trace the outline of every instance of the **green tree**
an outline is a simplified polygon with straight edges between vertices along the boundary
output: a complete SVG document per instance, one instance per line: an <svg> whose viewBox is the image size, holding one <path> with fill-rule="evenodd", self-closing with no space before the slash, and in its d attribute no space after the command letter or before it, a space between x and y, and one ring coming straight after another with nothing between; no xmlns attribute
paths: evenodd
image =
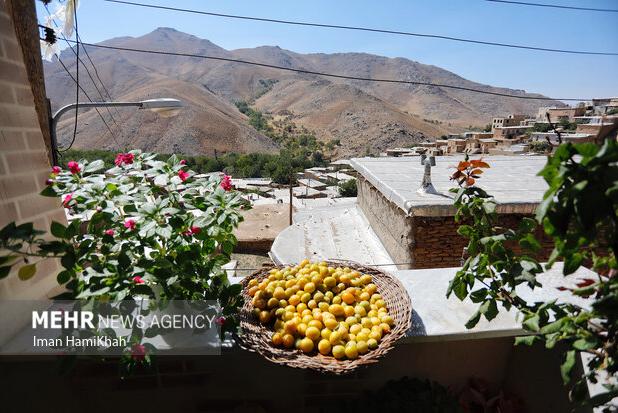
<svg viewBox="0 0 618 413"><path fill-rule="evenodd" d="M338 188L339 192L342 197L356 197L357 195L357 184L356 179L352 179L345 181L341 181L338 186Z"/></svg>
<svg viewBox="0 0 618 413"><path fill-rule="evenodd" d="M450 284L446 295L454 294L462 300L468 297L480 306L465 326L472 328L483 317L490 321L498 314L498 303L506 309L517 308L523 315L523 326L531 335L517 338L516 343L531 345L535 342L543 342L547 348L552 348L560 341L569 347L562 364L561 371L564 382L572 384L571 397L574 401L598 406L618 396L618 386L614 383L606 384L606 392L587 400L587 381L596 382L604 374L614 378L618 371L616 356L618 345L618 265L616 259L618 252L618 142L608 139L601 147L591 143L559 145L540 174L550 186L536 212L536 220L524 217L514 229L501 227L497 222L496 203L493 197L474 184L488 165L480 161L461 161L453 177L461 187L455 189L456 221L466 223L459 226L459 234L469 239L467 250L469 256ZM592 303L589 309L565 302L547 302L527 303L518 296L515 290L518 285L525 284L532 288L541 286L535 277L544 270L534 257L541 247L534 234L538 222L554 243L554 249L545 268L550 268L558 260L564 261L563 275L573 274L581 265L590 265L597 276L580 280L575 288L561 287L576 296L588 297ZM588 373L578 378L573 377L572 370L576 363L577 352L589 353ZM514 243L522 247L524 254L516 254L507 246Z"/></svg>

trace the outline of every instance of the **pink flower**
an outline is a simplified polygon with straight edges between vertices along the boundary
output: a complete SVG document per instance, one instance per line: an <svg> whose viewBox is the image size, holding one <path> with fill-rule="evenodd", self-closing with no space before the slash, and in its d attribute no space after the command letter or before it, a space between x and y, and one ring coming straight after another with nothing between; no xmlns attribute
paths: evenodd
<svg viewBox="0 0 618 413"><path fill-rule="evenodd" d="M104 234L110 236L114 236L115 232L113 229L109 229L104 231Z"/></svg>
<svg viewBox="0 0 618 413"><path fill-rule="evenodd" d="M65 195L62 201L62 205L66 208L68 208L68 204L71 200L73 195L72 193L70 194Z"/></svg>
<svg viewBox="0 0 618 413"><path fill-rule="evenodd" d="M134 154L130 153L118 153L115 159L115 164L116 166L120 166L124 164L132 164L134 160Z"/></svg>
<svg viewBox="0 0 618 413"><path fill-rule="evenodd" d="M135 284L144 284L145 281L144 281L142 277L138 276L134 276L132 279Z"/></svg>
<svg viewBox="0 0 618 413"><path fill-rule="evenodd" d="M132 219L127 219L124 223L124 227L130 230L134 230L136 227L136 221Z"/></svg>
<svg viewBox="0 0 618 413"><path fill-rule="evenodd" d="M69 161L67 165L69 169L72 174L76 174L80 172L81 171L81 167L79 165L76 161Z"/></svg>
<svg viewBox="0 0 618 413"><path fill-rule="evenodd" d="M52 168L52 172L50 173L54 174L58 174L63 170L58 166L53 166Z"/></svg>
<svg viewBox="0 0 618 413"><path fill-rule="evenodd" d="M135 360L140 361L144 360L146 353L146 349L144 345L143 344L135 343L131 348L131 358Z"/></svg>
<svg viewBox="0 0 618 413"><path fill-rule="evenodd" d="M183 159L179 161L180 165L186 165L186 160Z"/></svg>
<svg viewBox="0 0 618 413"><path fill-rule="evenodd" d="M196 226L192 226L189 230L183 232L183 235L187 236L196 235L200 233L201 232L201 228Z"/></svg>
<svg viewBox="0 0 618 413"><path fill-rule="evenodd" d="M223 316L219 316L221 317L216 318L214 322L216 322L214 323L220 326L223 326L225 324L226 318Z"/></svg>
<svg viewBox="0 0 618 413"><path fill-rule="evenodd" d="M220 185L225 191L230 191L232 188L231 176L227 175L224 175Z"/></svg>
<svg viewBox="0 0 618 413"><path fill-rule="evenodd" d="M189 176L189 175L186 171L182 170L179 170L178 173L178 175L182 182L186 181L186 180Z"/></svg>

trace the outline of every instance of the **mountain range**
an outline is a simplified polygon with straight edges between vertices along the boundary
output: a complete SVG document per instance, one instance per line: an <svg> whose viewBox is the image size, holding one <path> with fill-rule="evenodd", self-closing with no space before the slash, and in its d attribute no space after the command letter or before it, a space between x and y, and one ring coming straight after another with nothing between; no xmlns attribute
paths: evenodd
<svg viewBox="0 0 618 413"><path fill-rule="evenodd" d="M155 152L211 155L215 152L276 152L277 143L248 124L248 117L239 112L234 103L242 100L275 119L283 117L312 132L321 140L339 139L341 155L356 155L433 139L469 126L484 126L494 117L517 113L535 114L538 107L561 103L510 98L439 87L339 79L224 61L113 50L83 45L80 57L96 80L95 72L83 51L83 47L96 65L96 72L115 101L131 101L163 97L179 98L186 105L176 117L161 117L150 111L129 108L111 109L117 123L111 122L107 110L100 110L114 132L112 137L94 110L81 110L78 117L78 135L73 147L107 149L137 148ZM141 37L118 37L99 43L103 45L136 49L159 50L244 60L272 65L365 78L384 78L445 84L524 96L543 96L519 90L499 88L472 82L444 69L403 58L389 58L365 53L301 54L271 46L231 50L224 49L207 40L169 28L159 28ZM75 100L76 85L57 61L45 64L46 89L54 110ZM70 140L74 121L68 114L59 124L58 141L64 145ZM92 100L103 100L80 64L80 83ZM61 60L71 73L75 74L75 56L69 49L61 52ZM87 101L86 96L80 92L80 101Z"/></svg>

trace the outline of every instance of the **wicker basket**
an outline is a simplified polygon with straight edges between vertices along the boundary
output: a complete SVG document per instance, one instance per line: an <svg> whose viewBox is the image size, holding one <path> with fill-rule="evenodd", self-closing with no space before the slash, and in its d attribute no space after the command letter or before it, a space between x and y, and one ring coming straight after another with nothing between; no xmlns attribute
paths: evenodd
<svg viewBox="0 0 618 413"><path fill-rule="evenodd" d="M318 353L308 355L299 350L274 347L271 342L272 329L260 323L252 313L252 303L247 291L249 281L254 278L261 280L268 276L270 270L278 267L270 267L259 270L241 281L245 302L241 312L240 320L241 332L239 339L240 346L246 350L256 352L272 362L292 367L309 369L337 374L345 374L353 371L361 366L375 363L391 349L396 341L405 335L406 331L410 328L411 312L411 302L408 294L400 282L390 275L374 268L347 261L327 261L329 266L347 267L371 276L387 306L389 314L393 317L394 325L391 331L383 337L377 348L366 353L353 360L338 360L331 356L324 356Z"/></svg>

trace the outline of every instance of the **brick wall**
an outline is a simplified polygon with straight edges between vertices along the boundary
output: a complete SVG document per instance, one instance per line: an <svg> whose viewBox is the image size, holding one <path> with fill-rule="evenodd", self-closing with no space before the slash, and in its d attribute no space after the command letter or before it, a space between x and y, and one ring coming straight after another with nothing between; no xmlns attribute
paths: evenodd
<svg viewBox="0 0 618 413"><path fill-rule="evenodd" d="M37 84L35 88L29 79L29 66L24 59L21 43L16 33L13 15L20 14L20 20L30 12L35 37L37 34L36 19L33 2L10 2L6 0L0 0L0 228L12 221L23 222L33 222L36 228L48 230L52 219L66 224L66 218L58 200L39 196L50 170L49 154L47 149L35 103L34 90L39 94L42 86ZM60 265L52 259L38 265L37 275L28 281L19 280L14 272L6 278L0 281L0 298L24 299L46 297L56 285L55 277ZM28 55L41 56L36 42L37 50L26 49ZM0 340L10 330L10 326L2 326L3 330L0 334ZM18 4L27 4L28 10L17 9L12 7L22 7ZM38 83L43 83L41 76Z"/></svg>
<svg viewBox="0 0 618 413"><path fill-rule="evenodd" d="M403 210L390 201L370 183L363 178L359 178L357 182L358 188L358 203L376 233L393 260L397 263L410 263L410 265L399 266L400 269L411 268L433 268L456 267L460 266L463 249L467 244L467 240L457 233L459 224L455 222L453 216L426 217L416 216L407 216ZM553 248L553 244L544 234L540 227L536 234L536 238L541 241L542 249L537 258L541 260L547 260ZM528 214L499 214L499 224L509 228L516 228L520 220L525 216L532 217ZM522 252L518 245L512 245L513 251Z"/></svg>
<svg viewBox="0 0 618 413"><path fill-rule="evenodd" d="M431 268L454 267L460 266L463 249L467 244L467 239L457 234L458 224L451 215L446 217L414 217L414 245L412 249L412 255L414 256L415 268ZM547 260L553 248L551 240L544 235L542 229L538 228L535 236L541 242L542 248L537 258L543 261ZM499 225L510 228L516 228L520 220L526 216L533 218L529 215L517 214L500 214L499 219ZM522 252L521 248L517 245L509 245L517 253Z"/></svg>

